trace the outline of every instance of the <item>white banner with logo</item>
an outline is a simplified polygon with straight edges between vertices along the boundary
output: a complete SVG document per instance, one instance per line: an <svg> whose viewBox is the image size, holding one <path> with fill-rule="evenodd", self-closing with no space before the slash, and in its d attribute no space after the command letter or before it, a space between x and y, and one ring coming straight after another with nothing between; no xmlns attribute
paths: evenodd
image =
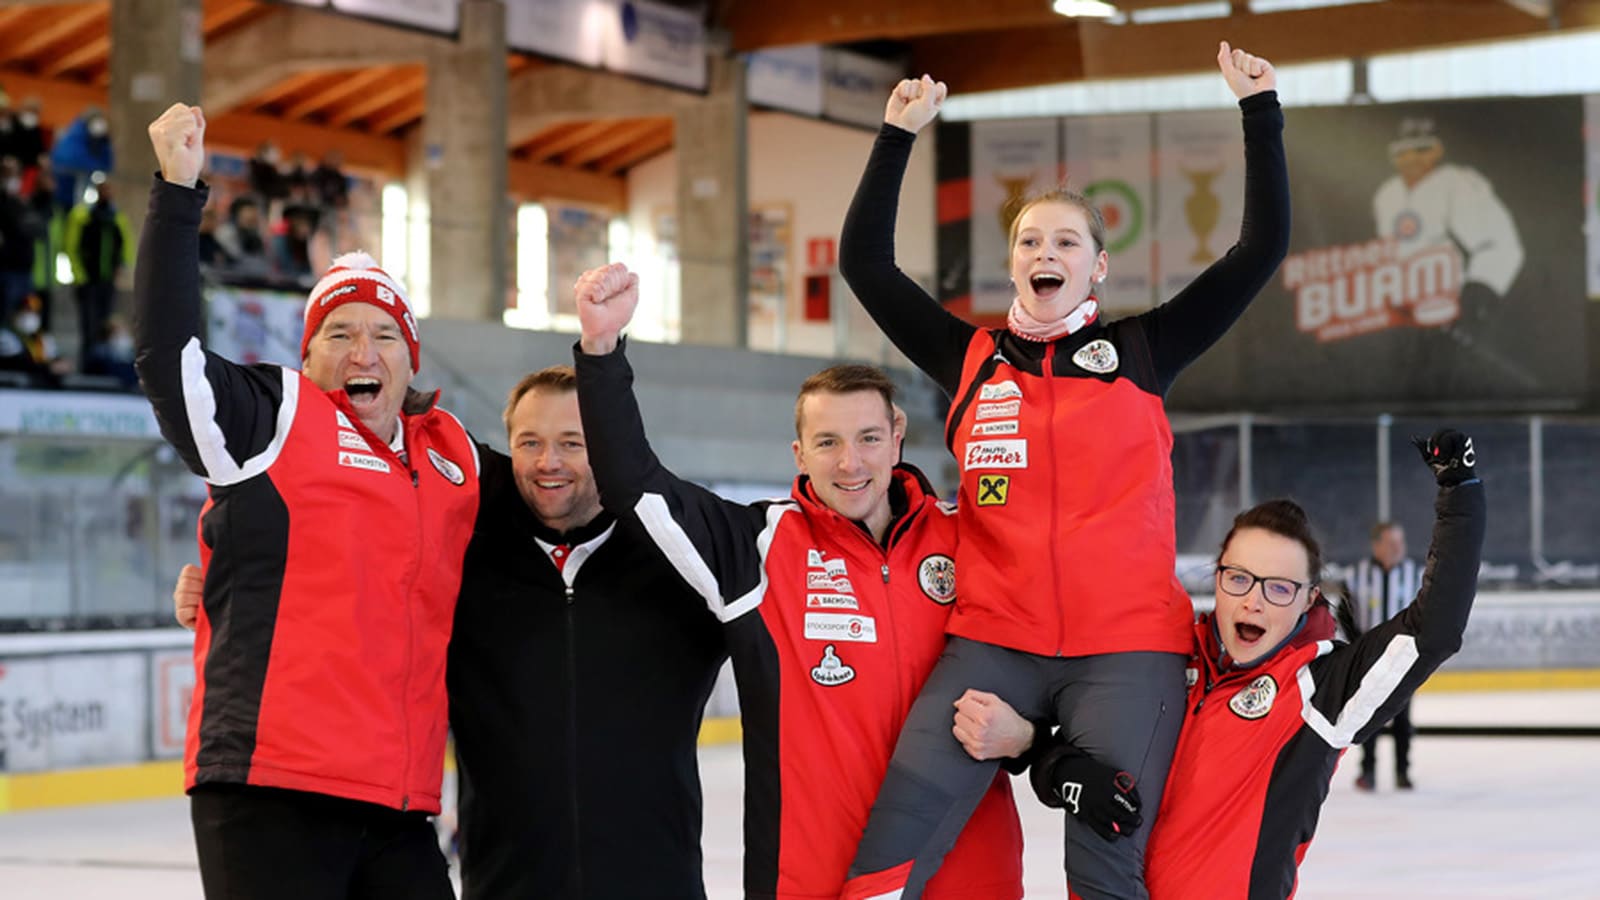
<svg viewBox="0 0 1600 900"><path fill-rule="evenodd" d="M35 771L130 762L145 756L144 730L147 718L146 657L140 653L111 653L0 661L0 771Z"/></svg>
<svg viewBox="0 0 1600 900"><path fill-rule="evenodd" d="M747 58L746 87L748 99L752 103L815 117L823 115L824 49L814 44L771 48L751 53Z"/></svg>
<svg viewBox="0 0 1600 900"><path fill-rule="evenodd" d="M1009 280L1009 226L1025 197L1058 185L1061 174L1060 129L1058 119L1039 119L973 122L970 130L971 152L971 263L972 311L980 313L1003 313L1009 308L1016 292Z"/></svg>
<svg viewBox="0 0 1600 900"><path fill-rule="evenodd" d="M369 18L379 19L426 30L453 34L459 29L460 11L459 0L332 0L332 7L338 11Z"/></svg>
<svg viewBox="0 0 1600 900"><path fill-rule="evenodd" d="M1096 292L1104 314L1115 316L1144 311L1153 304L1154 281L1152 120L1148 115L1105 117L1077 117L1065 119L1066 174L1068 186L1088 197L1100 210L1105 220L1109 270L1108 277Z"/></svg>
<svg viewBox="0 0 1600 900"><path fill-rule="evenodd" d="M1158 172L1157 273L1159 299L1167 300L1236 243L1243 212L1244 169L1243 142L1237 110L1159 115L1156 120Z"/></svg>
<svg viewBox="0 0 1600 900"><path fill-rule="evenodd" d="M886 102L891 92L904 75L903 65L829 47L824 56L823 115L836 121L864 126L875 130L882 124Z"/></svg>
<svg viewBox="0 0 1600 900"><path fill-rule="evenodd" d="M275 363L297 369L301 366L300 342L304 329L305 296L280 292L232 288L211 288L206 291L208 320L206 349L240 364Z"/></svg>
<svg viewBox="0 0 1600 900"><path fill-rule="evenodd" d="M605 34L612 27L617 15L614 2L560 0L515 0L506 5L506 34L508 47L566 60L590 67L600 67L603 62Z"/></svg>
<svg viewBox="0 0 1600 900"><path fill-rule="evenodd" d="M1584 98L1585 182L1584 198L1585 214L1587 293L1591 299L1600 300L1600 95L1589 95Z"/></svg>
<svg viewBox="0 0 1600 900"><path fill-rule="evenodd" d="M617 14L614 27L605 32L603 66L614 71L697 90L704 90L707 85L707 51L705 27L700 13L643 0L626 0L615 6Z"/></svg>
<svg viewBox="0 0 1600 900"><path fill-rule="evenodd" d="M151 699L150 756L156 759L180 758L184 751L188 711L196 684L193 650L170 650L151 653L149 668L149 695Z"/></svg>
<svg viewBox="0 0 1600 900"><path fill-rule="evenodd" d="M0 394L0 433L63 436L79 436L158 439L160 434L149 402L142 396L77 392L8 390Z"/></svg>

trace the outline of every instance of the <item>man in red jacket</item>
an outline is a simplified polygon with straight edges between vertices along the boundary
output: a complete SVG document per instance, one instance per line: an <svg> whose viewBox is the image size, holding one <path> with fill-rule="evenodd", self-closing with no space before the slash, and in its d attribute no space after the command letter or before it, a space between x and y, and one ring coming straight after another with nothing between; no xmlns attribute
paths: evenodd
<svg viewBox="0 0 1600 900"><path fill-rule="evenodd" d="M838 895L910 704L945 646L944 631L956 590L954 509L938 501L920 471L898 462L905 418L893 408L893 382L870 366L833 366L807 380L797 400L795 458L799 474L790 499L737 505L676 477L657 461L645 436L620 336L637 302L637 279L619 264L585 273L577 288L583 335L576 359L579 399L594 475L607 509L638 521L724 624L741 700L745 765L744 896L758 900L810 900ZM929 890L928 897L1012 900L1021 896L1021 836L1007 776L997 775ZM966 745L992 757L1018 757L1031 743L1032 727L1013 716L1016 730L995 734L987 706L1004 702L988 695L962 698L955 733Z"/></svg>
<svg viewBox="0 0 1600 900"><path fill-rule="evenodd" d="M208 898L442 898L453 894L427 815L438 812L446 723L444 668L464 555L478 505L478 464L474 444L458 421L409 387L419 362L419 334L404 291L363 253L341 257L310 293L301 372L275 365L242 366L206 351L202 345L197 232L208 189L197 180L203 164L205 121L200 109L176 103L149 127L162 175L153 184L135 278L136 365L165 438L209 488L199 527L205 585L195 644L197 683L190 711L185 766L202 878Z"/></svg>

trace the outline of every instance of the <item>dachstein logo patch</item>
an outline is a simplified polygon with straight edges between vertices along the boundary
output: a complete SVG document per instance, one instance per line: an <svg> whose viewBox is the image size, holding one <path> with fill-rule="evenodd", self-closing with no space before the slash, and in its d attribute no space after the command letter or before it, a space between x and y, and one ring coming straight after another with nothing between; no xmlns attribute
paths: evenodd
<svg viewBox="0 0 1600 900"><path fill-rule="evenodd" d="M1073 356L1073 362L1085 370L1099 374L1105 374L1118 369L1119 359L1115 347L1106 339L1097 339L1079 349Z"/></svg>
<svg viewBox="0 0 1600 900"><path fill-rule="evenodd" d="M388 462L375 456L345 451L340 451L338 463L342 466L366 469L372 471L387 473L392 470Z"/></svg>
<svg viewBox="0 0 1600 900"><path fill-rule="evenodd" d="M925 595L937 603L947 605L955 599L956 593L955 563L951 557L941 554L934 554L923 559L918 568L918 583Z"/></svg>
<svg viewBox="0 0 1600 900"><path fill-rule="evenodd" d="M854 679L856 674L854 669L837 657L834 644L827 644L824 649L824 654L819 664L811 669L811 678L822 686L829 687L844 684Z"/></svg>
<svg viewBox="0 0 1600 900"><path fill-rule="evenodd" d="M1270 675L1263 675L1235 694L1229 702L1229 708L1242 718L1251 720L1262 718L1270 712L1278 689L1276 682Z"/></svg>
<svg viewBox="0 0 1600 900"><path fill-rule="evenodd" d="M427 451L427 456L434 467L445 479L458 486L464 484L465 478L463 471L457 464L445 458L430 447Z"/></svg>

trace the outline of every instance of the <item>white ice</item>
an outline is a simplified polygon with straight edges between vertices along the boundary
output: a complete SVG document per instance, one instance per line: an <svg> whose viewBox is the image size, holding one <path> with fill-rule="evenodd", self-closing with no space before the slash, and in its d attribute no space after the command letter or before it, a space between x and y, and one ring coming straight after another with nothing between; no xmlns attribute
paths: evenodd
<svg viewBox="0 0 1600 900"><path fill-rule="evenodd" d="M1394 792L1388 738L1381 742L1379 792L1361 795L1352 787L1359 749L1346 756L1334 781L1317 836L1301 869L1300 900L1343 898L1546 900L1600 900L1600 739L1502 739L1422 737L1413 746L1413 793ZM8 899L113 897L123 900L200 900L186 801L174 799L0 815L0 897ZM1600 691L1564 691L1532 694L1425 694L1416 700L1417 724L1600 724ZM741 763L737 746L722 746L701 752L706 799L705 853L707 889L714 900L739 898ZM1024 782L1016 784L1027 837L1025 867L1028 898L1065 898L1057 814L1033 802Z"/></svg>

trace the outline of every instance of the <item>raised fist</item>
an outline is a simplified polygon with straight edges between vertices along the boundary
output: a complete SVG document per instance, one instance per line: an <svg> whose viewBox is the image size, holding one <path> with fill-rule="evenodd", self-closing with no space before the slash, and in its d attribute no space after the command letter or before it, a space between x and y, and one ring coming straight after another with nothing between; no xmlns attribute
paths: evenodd
<svg viewBox="0 0 1600 900"><path fill-rule="evenodd" d="M1217 59L1219 67L1229 87L1238 99L1276 88L1275 70L1268 60L1231 47L1225 40L1220 45Z"/></svg>
<svg viewBox="0 0 1600 900"><path fill-rule="evenodd" d="M943 82L935 82L931 76L925 74L919 79L904 79L897 84L886 105L885 122L915 134L937 115L949 91Z"/></svg>
<svg viewBox="0 0 1600 900"><path fill-rule="evenodd" d="M1416 446L1424 461L1434 473L1437 483L1441 486L1452 486L1475 478L1475 467L1476 457L1472 439L1453 429L1439 429L1429 439L1413 438L1412 443Z"/></svg>
<svg viewBox="0 0 1600 900"><path fill-rule="evenodd" d="M638 304L638 276L618 262L583 272L575 285L574 290L582 332L580 343L584 352L597 355L608 353L615 349L621 332L630 322Z"/></svg>
<svg viewBox="0 0 1600 900"><path fill-rule="evenodd" d="M204 163L204 136L206 124L202 109L176 102L149 125L148 130L163 178L169 182L189 187L195 186Z"/></svg>

